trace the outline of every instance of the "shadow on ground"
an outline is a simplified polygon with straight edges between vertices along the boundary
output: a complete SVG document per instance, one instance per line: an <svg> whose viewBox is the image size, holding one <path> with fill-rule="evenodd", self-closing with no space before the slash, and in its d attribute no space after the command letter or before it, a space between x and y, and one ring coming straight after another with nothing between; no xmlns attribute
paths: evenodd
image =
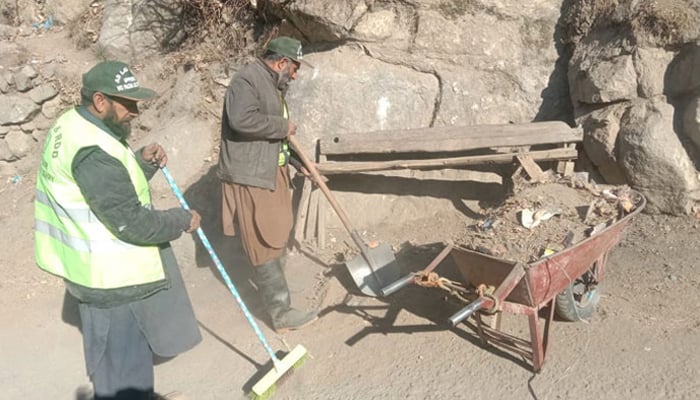
<svg viewBox="0 0 700 400"><path fill-rule="evenodd" d="M320 310L320 316L335 312L351 315L367 321L369 325L347 339L345 344L352 346L372 334L416 333L449 330L471 344L481 346L481 342L471 323L467 322L453 328L447 325L447 318L465 305L440 290L410 286L386 298L369 298L360 292L342 260L335 263L328 264L310 248L299 248L301 253L322 267L326 287L333 278L348 292L341 302ZM212 246L245 302L252 308L251 312L260 320L268 321L254 289L249 282L253 273L238 239L222 235L220 182L216 174L216 167L212 167L208 172L186 190L184 194L191 207L199 211L202 216L202 227ZM454 182L434 180L421 180L419 185L415 185L416 180L408 178L372 176L363 180L372 193L409 194L419 196L450 198L458 209L470 217L474 217L472 211L463 209L462 199L479 197L486 203L495 203L504 197L504 186L496 184L473 182L455 187ZM423 270L444 247L444 243L434 243L419 245L404 243L395 255L404 273ZM196 253L196 262L199 267L209 267L218 280L223 283L221 276L206 249L197 240ZM403 310L424 319L429 323L417 325L397 325L397 316ZM237 353L251 362L262 374L269 370L270 365L261 366L233 346L227 343L210 329L200 323L201 327ZM349 190L358 191L352 177L347 180L334 177L331 190L338 191ZM439 268L440 275L452 279L460 279L452 260L446 259ZM526 368L530 368L525 361L492 346L486 346L487 351L510 360ZM295 190L293 201L296 211L300 190ZM298 176L294 181L296 188L302 187ZM249 382L253 383L262 376L254 376ZM243 388L246 392L250 390L250 384ZM393 188L404 188L397 193ZM295 277L291 277L290 290ZM324 288L314 288L321 293Z"/></svg>
<svg viewBox="0 0 700 400"><path fill-rule="evenodd" d="M357 287L345 264L331 264L326 275L330 279L336 279L348 293L343 300L321 310L320 317L335 312L351 315L365 321L369 324L350 337L345 342L348 346L352 346L371 335L412 334L424 332L449 331L465 340L465 345L476 345L497 356L507 359L530 371L531 367L525 359L489 344L484 347L476 331L476 327L469 319L455 327L450 327L447 322L449 317L466 305L445 291L438 288L425 288L414 285L410 285L387 297L367 297ZM446 246L442 243L433 243L415 246L405 243L396 254L396 258L404 273L415 272L424 269ZM453 261L449 257L440 263L436 270L442 278L464 282ZM401 325L397 323L397 317L402 310L426 320L426 324Z"/></svg>

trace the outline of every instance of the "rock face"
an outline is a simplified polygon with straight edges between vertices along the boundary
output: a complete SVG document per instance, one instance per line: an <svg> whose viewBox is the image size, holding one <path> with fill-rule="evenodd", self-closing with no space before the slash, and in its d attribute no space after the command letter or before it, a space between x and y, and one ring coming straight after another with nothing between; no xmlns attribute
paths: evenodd
<svg viewBox="0 0 700 400"><path fill-rule="evenodd" d="M261 17L284 20L276 33L302 38L308 58L315 68L303 67L287 95L292 117L299 126L300 138L306 145L327 135L349 135L360 132L457 125L519 123L543 120L563 120L584 127L583 149L607 183L628 183L650 197L649 211L684 213L693 207L697 188L696 154L700 154L700 75L696 74L700 63L700 3L682 1L605 3L582 0L540 0L517 3L503 0L421 0L398 2L391 0L256 0ZM96 47L103 57L141 62L182 39L183 3L179 1L107 0L101 3L104 18ZM0 71L0 91L4 97L0 111L0 125L10 126L5 137L18 126L39 138L43 121L27 124L41 109L43 117L53 119L61 107L53 87L31 71L30 64ZM69 0L59 21L74 19L95 5ZM29 11L15 10L1 24L29 21ZM143 114L143 124L155 130L160 124ZM394 189L385 188L394 195L405 195L405 183ZM216 93L201 93L220 102L224 86ZM59 3L46 0L42 15ZM180 147L178 139L173 138L173 151ZM6 145L3 152L18 157Z"/></svg>
<svg viewBox="0 0 700 400"><path fill-rule="evenodd" d="M683 116L683 122L682 129L686 136L692 141L696 148L700 149L700 97L696 96L693 96L686 106Z"/></svg>
<svg viewBox="0 0 700 400"><path fill-rule="evenodd" d="M30 121L41 109L39 105L27 98L13 95L0 96L2 100L0 103L0 125L18 125Z"/></svg>
<svg viewBox="0 0 700 400"><path fill-rule="evenodd" d="M83 0L45 0L46 7L49 11L48 13L52 16L56 23L65 25L70 23L80 16L84 12L87 10L91 2Z"/></svg>
<svg viewBox="0 0 700 400"><path fill-rule="evenodd" d="M621 120L619 138L620 163L632 185L643 191L647 198L649 206L652 210L680 214L689 212L693 204L692 194L698 187L698 176L692 163L673 128L673 107L660 99L652 101L641 101L631 106Z"/></svg>
<svg viewBox="0 0 700 400"><path fill-rule="evenodd" d="M579 65L570 69L569 74L572 99L579 103L593 104L600 103L609 103L624 100L630 100L637 97L637 76L631 55L622 55L610 59L584 58Z"/></svg>
<svg viewBox="0 0 700 400"><path fill-rule="evenodd" d="M361 50L348 47L343 47L326 53L322 56L312 55L307 59L315 66L315 70L300 74L298 80L294 82L286 99L295 116L302 118L305 129L319 135L358 131L377 131L387 129L405 129L425 126L429 125L434 117L435 109L440 94L439 81L434 74L415 71L405 66L389 64L365 55ZM343 82L341 87L337 82Z"/></svg>
<svg viewBox="0 0 700 400"><path fill-rule="evenodd" d="M288 33L299 32L305 39L315 62L326 69L312 73L326 85L303 83L312 79L301 74L299 84L290 88L290 95L303 101L296 114L305 131L320 137L331 129L335 134L374 129L517 122L550 119L570 119L566 73L557 62L560 56L556 44L560 1L538 1L516 10L503 1L444 2L420 1L400 3L383 1L368 3L363 1L328 2L317 0L286 2L266 1L267 6L289 22ZM363 100L370 99L375 103L385 96L405 95L400 104L394 99L388 115L393 119L379 125L376 110ZM343 104L348 116L336 116L318 109L316 96L331 97L335 104ZM336 47L330 51L314 51L315 43L329 43ZM345 56L352 67L344 68L333 61ZM332 81L322 77L328 68L337 70ZM353 88L348 91L328 88L329 82L334 88L341 84ZM338 125L337 118L356 121ZM391 87L399 88L407 82L413 82L402 89L392 91ZM416 80L421 74L429 79ZM292 107L301 102L290 101ZM428 84L422 88L414 84Z"/></svg>
<svg viewBox="0 0 700 400"><path fill-rule="evenodd" d="M321 67L290 88L291 104L302 131L317 137L362 131L422 126L466 125L560 119L583 125L585 133L583 148L604 179L613 184L630 184L650 197L650 212L685 213L693 206L698 177L692 157L700 153L700 138L698 96L700 92L698 30L700 4L680 2L626 2L616 5L583 1L530 1L515 8L510 3L497 0L388 2L343 1L330 3L319 0L275 1L257 1L290 24L282 32L305 38L307 49L319 49L310 57ZM387 87L387 78L404 88L402 102L379 103L386 93L402 94ZM390 118L378 122L381 109ZM408 82L429 83L422 89ZM434 79L415 80L419 73ZM340 64L350 62L352 69ZM348 90L336 90L341 84Z"/></svg>
<svg viewBox="0 0 700 400"><path fill-rule="evenodd" d="M154 1L134 0L129 1L115 0L105 0L104 5L104 11L101 31L99 36L98 45L102 50L107 58L119 59L128 62L134 62L159 52L167 45L172 45L172 41L179 37L178 32L182 30L182 2L175 0Z"/></svg>
<svg viewBox="0 0 700 400"><path fill-rule="evenodd" d="M627 182L624 172L618 164L619 154L619 150L617 146L617 141L620 128L620 120L621 116L627 108L627 104L622 103L615 106L606 107L588 114L586 118L582 119L584 132L586 132L583 142L583 147L591 161L598 169L600 173L607 182L613 184L623 184Z"/></svg>
<svg viewBox="0 0 700 400"><path fill-rule="evenodd" d="M584 127L584 150L608 183L627 183L644 193L649 201L648 212L680 214L691 212L697 198L698 172L695 166L700 160L696 159L700 142L698 107L700 52L697 43L700 4L680 2L635 2L613 9L591 7L588 1L572 1L571 12L567 17L570 29L568 38L572 48L568 74L571 97L577 122Z"/></svg>
<svg viewBox="0 0 700 400"><path fill-rule="evenodd" d="M519 123L537 120L572 120L563 47L558 45L561 34L559 25L561 1L553 0L522 2L515 9L510 2L498 0L446 1L427 0L406 2L350 0L329 2L321 0L258 1L258 7L286 20L279 33L302 38L308 58L315 70L303 66L297 81L290 86L288 98L292 118L298 123L299 139L307 145L317 138L373 131L458 125ZM460 209L461 200L439 195L439 182L454 188L452 181L416 171L402 171L383 178L334 177L331 183L354 188L372 204L371 211L351 193L339 193L338 197L359 225L367 225L396 218L417 218L436 209ZM471 181L484 182L484 188L493 184L494 175L469 176L460 170L451 179L467 184ZM426 193L424 181L436 182L435 193ZM467 200L471 195L455 191L454 196ZM335 224L337 219L329 215L328 224ZM412 210L412 215L402 215L402 210ZM372 186L373 182L382 182L381 187Z"/></svg>

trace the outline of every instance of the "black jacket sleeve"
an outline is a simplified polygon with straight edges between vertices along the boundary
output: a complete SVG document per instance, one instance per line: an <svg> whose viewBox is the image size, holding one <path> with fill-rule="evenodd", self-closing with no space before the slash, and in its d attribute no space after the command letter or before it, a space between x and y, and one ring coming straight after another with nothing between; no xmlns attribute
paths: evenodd
<svg viewBox="0 0 700 400"><path fill-rule="evenodd" d="M184 209L154 210L143 207L139 201L128 172L121 162L96 146L81 149L72 162L72 173L89 207L101 222L119 239L137 245L157 245L176 239L188 228L192 215ZM146 171L148 178L152 177L155 171Z"/></svg>

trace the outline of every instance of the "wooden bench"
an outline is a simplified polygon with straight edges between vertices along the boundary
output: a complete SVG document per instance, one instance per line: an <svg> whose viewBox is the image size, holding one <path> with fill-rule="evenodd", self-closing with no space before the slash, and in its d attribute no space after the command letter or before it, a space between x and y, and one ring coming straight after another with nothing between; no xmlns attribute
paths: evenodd
<svg viewBox="0 0 700 400"><path fill-rule="evenodd" d="M573 172L573 162L577 157L576 144L582 141L583 133L581 127L573 128L561 121L549 121L520 124L486 125L423 128L404 130L391 130L361 133L351 133L321 138L318 142L318 169L321 175L356 173L371 173L381 171L401 169L431 169L463 167L481 165L519 163L532 179L537 180L543 177L543 173L537 162L556 162L556 171L567 176ZM307 180L302 191L295 235L296 242L315 241L319 248L325 247L325 212L317 190L312 190L311 183Z"/></svg>
<svg viewBox="0 0 700 400"><path fill-rule="evenodd" d="M319 172L323 175L376 171L395 169L422 169L464 166L495 163L505 164L515 162L518 157L528 156L535 161L571 161L577 159L576 143L582 142L582 129L572 128L563 122L555 121L523 124L482 125L459 127L444 127L348 134L341 136L327 137L319 140Z"/></svg>

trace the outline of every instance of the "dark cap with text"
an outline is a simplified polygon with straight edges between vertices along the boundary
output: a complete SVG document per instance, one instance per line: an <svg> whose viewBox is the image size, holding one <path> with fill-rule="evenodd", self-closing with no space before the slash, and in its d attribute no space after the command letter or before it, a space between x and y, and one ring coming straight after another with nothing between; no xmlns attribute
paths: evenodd
<svg viewBox="0 0 700 400"><path fill-rule="evenodd" d="M292 60L298 63L303 63L313 68L312 65L303 59L302 45L299 40L285 36L280 36L270 41L266 47L266 51L270 51Z"/></svg>
<svg viewBox="0 0 700 400"><path fill-rule="evenodd" d="M141 87L138 81L127 64L117 61L104 61L99 63L83 75L82 79L83 89L96 92L100 92L110 96L118 97L136 101L151 99L157 95L153 90Z"/></svg>

